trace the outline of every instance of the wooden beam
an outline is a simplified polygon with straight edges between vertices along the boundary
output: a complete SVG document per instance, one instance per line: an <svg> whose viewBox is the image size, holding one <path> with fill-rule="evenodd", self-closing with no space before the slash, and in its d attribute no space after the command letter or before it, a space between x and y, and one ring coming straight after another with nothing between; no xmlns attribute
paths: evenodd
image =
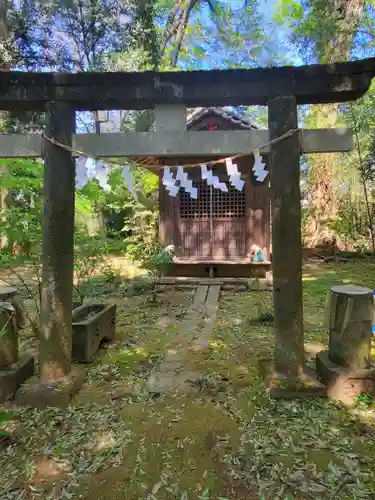
<svg viewBox="0 0 375 500"><path fill-rule="evenodd" d="M192 131L184 132L161 130L159 128L156 132L144 133L140 132L134 133L84 134L73 135L72 143L74 149L84 152L91 156L112 157L130 157L149 156L154 157L199 156L228 156L238 154L246 154L256 148L260 148L270 140L268 130L230 131ZM302 153L333 152L343 152L350 151L353 147L352 132L347 129L317 129L317 130L302 130ZM0 135L0 158L25 157L40 157L42 153L41 147L42 135ZM269 153L269 147L262 148L262 153Z"/></svg>
<svg viewBox="0 0 375 500"><path fill-rule="evenodd" d="M253 105L266 105L270 99L283 95L296 95L297 104L343 102L357 99L367 91L375 72L375 58L324 65L314 65L294 67L290 66L267 68L199 71L113 73L55 73L1 72L0 77L0 110L44 110L45 102L52 101L68 102L77 110L138 109L151 109L157 104L183 104L190 107Z"/></svg>
<svg viewBox="0 0 375 500"><path fill-rule="evenodd" d="M272 145L269 160L272 219L272 258L273 280L273 294L275 325L275 367L276 371L288 376L299 376L302 372L304 361L303 322L302 281L302 263L300 185L300 146L298 136L295 135ZM275 98L268 103L268 119L271 138L275 138L285 133L291 128L297 127L297 110L296 101L293 96Z"/></svg>
<svg viewBox="0 0 375 500"><path fill-rule="evenodd" d="M44 173L44 200L42 279L40 353L40 375L42 383L49 383L63 378L69 375L71 370L72 335L72 301L73 279L73 245L74 223L75 169L75 165L71 153L45 140L44 149L45 166ZM71 139L75 124L75 113L69 104L52 102L46 106L47 118L46 123L46 134L67 146L71 146Z"/></svg>

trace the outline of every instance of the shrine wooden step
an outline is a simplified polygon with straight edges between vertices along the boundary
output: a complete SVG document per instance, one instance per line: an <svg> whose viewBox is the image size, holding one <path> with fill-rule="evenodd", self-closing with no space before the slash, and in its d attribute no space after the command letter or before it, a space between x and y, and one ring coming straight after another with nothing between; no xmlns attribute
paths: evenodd
<svg viewBox="0 0 375 500"><path fill-rule="evenodd" d="M212 285L235 284L233 285L242 284L247 284L249 280L248 278L210 278L188 277L179 277L162 277L157 280L157 284L164 285L186 284L195 285L193 286L202 285Z"/></svg>
<svg viewBox="0 0 375 500"><path fill-rule="evenodd" d="M248 259L199 259L201 258L195 259L186 259L174 257L173 262L174 264L193 265L198 265L196 264L205 265L209 265L213 266L218 265L246 265L260 267L264 266L265 267L269 267L272 265L271 261L258 262L254 262Z"/></svg>
<svg viewBox="0 0 375 500"><path fill-rule="evenodd" d="M212 286L213 285L220 285L224 289L229 288L227 289L238 287L240 286L247 290L260 291L268 291L272 290L272 276L268 278L249 278L237 277L231 278L229 277L217 278L181 277L162 277L157 280L157 285L162 287L175 286L179 288L194 288L200 285Z"/></svg>

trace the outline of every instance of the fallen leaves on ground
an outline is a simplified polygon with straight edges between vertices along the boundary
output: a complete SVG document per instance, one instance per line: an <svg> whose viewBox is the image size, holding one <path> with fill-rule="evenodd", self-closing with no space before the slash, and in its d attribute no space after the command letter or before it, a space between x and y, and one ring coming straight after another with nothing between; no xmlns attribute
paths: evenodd
<svg viewBox="0 0 375 500"><path fill-rule="evenodd" d="M109 298L118 304L117 340L102 350L88 368L87 381L71 406L66 410L50 409L40 411L15 407L15 418L5 425L13 437L0 451L0 498L6 500L63 499L106 500L201 500L372 499L375 488L373 469L375 454L374 411L347 411L336 403L316 398L285 402L271 400L265 391L258 372L258 361L271 355L273 347L272 305L270 292L222 292L216 328L208 350L188 353L189 368L199 374L188 393L171 393L154 398L146 392L145 383L170 348L186 341L180 325L192 300L192 292L171 290L158 294L156 304L151 305L144 297L113 295ZM321 325L326 292L331 285L342 282L374 287L375 265L360 263L309 266L304 275L305 325L306 342L327 345L327 337ZM267 317L271 321L256 321L260 317Z"/></svg>

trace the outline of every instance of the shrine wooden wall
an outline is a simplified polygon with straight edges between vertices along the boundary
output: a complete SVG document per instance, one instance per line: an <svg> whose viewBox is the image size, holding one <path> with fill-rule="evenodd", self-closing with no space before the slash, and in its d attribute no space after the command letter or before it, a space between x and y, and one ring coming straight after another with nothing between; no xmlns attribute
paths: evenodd
<svg viewBox="0 0 375 500"><path fill-rule="evenodd" d="M202 184L200 168L186 168L190 178L200 188L197 202L190 202L191 211L197 210L198 214L188 214L189 198L180 193L174 198L170 196L162 182L162 172L160 173L159 192L160 213L159 222L160 241L163 246L174 244L176 251L176 257L185 260L201 262L206 261L221 261L221 262L246 260L250 253L253 243L265 250L268 260L270 256L270 200L269 177L262 184L255 180L252 170L254 159L252 154L235 160L245 182L244 191L240 193L232 188L230 196L215 189L211 191L211 214L205 212L207 202L201 198L208 195L206 180ZM249 127L233 120L228 120L212 112L192 122L188 127L189 130L208 130L213 125L219 130L233 130ZM170 160L168 165L183 165L189 163L206 162L214 158L186 157ZM229 186L225 165L221 164L210 167L217 176Z"/></svg>
<svg viewBox="0 0 375 500"><path fill-rule="evenodd" d="M264 183L257 182L252 174L253 156L238 159L237 163L245 181L244 191L237 193L239 201L233 203L228 207L234 212L232 217L227 217L225 213L220 211L220 206L216 208L211 221L208 213L202 212L202 206L199 207L201 211L197 217L187 217L185 211L184 204L181 205L181 197L185 198L183 194L179 194L174 198L169 195L161 181L162 173L160 173L159 193L160 211L159 227L160 241L163 246L173 244L176 249L176 256L182 259L223 261L232 260L243 260L247 258L254 243L265 250L269 259L270 239L270 194L268 177ZM188 170L190 179L199 185L200 175L200 168ZM228 182L224 167L216 171L221 180ZM221 193L217 190L212 190L219 206ZM207 196L206 190L200 190L198 197ZM210 253L210 245L214 246L214 251Z"/></svg>

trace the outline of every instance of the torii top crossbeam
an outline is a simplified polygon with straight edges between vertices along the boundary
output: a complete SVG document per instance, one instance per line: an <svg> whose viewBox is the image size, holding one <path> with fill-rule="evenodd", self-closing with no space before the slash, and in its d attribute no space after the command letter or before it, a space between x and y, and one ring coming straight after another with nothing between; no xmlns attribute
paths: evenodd
<svg viewBox="0 0 375 500"><path fill-rule="evenodd" d="M375 74L375 57L363 60L325 65L314 65L295 67L290 66L252 69L174 72L100 73L46 73L6 72L0 73L0 110L44 110L46 103L50 101L67 102L77 110L120 109L151 109L157 104L184 104L189 107L252 105L266 105L269 100L279 96L294 95L298 104L332 103L356 100L367 91Z"/></svg>

